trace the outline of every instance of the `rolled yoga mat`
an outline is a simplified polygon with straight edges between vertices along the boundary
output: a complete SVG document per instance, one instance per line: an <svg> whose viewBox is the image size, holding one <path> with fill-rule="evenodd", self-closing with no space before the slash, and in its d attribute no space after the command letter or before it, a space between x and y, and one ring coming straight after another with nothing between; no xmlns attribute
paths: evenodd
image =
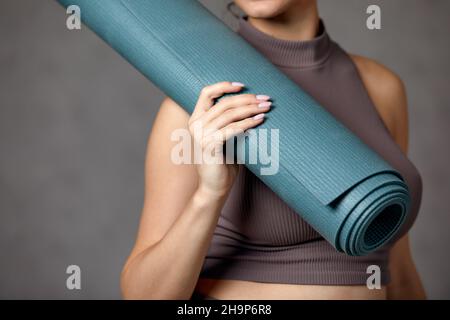
<svg viewBox="0 0 450 320"><path fill-rule="evenodd" d="M407 215L410 201L407 187L400 175L380 157L286 76L250 45L195 0L58 0L63 6L76 5L80 7L82 20L87 25L164 92L188 112L192 112L201 89L207 85L223 81L239 81L245 83L247 92L271 95L274 106L259 129L279 129L279 171L274 175L261 175L261 163L246 163L247 167L338 250L351 255L365 255L387 243L398 230ZM244 147L251 147L255 142L246 138Z"/></svg>

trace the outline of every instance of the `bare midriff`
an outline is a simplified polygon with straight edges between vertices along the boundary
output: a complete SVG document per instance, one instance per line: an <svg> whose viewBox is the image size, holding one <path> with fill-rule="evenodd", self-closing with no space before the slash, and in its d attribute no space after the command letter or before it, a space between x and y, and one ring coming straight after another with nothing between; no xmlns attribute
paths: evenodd
<svg viewBox="0 0 450 320"><path fill-rule="evenodd" d="M212 279L200 278L197 284L195 291L205 296L221 300L295 300L382 300L386 299L387 293L386 287L383 286L379 289L369 289L368 287L359 285L345 286L309 285L266 283L248 281Z"/></svg>

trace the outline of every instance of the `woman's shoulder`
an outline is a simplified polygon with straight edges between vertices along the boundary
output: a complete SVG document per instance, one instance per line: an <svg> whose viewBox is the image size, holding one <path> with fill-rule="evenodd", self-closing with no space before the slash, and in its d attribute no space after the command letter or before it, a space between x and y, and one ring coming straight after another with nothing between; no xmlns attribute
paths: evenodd
<svg viewBox="0 0 450 320"><path fill-rule="evenodd" d="M382 119L393 136L403 135L407 127L407 103L406 92L404 84L400 77L394 72L385 66L375 60L365 57L357 55L349 54L354 63L367 90L370 97Z"/></svg>
<svg viewBox="0 0 450 320"><path fill-rule="evenodd" d="M165 97L162 101L153 123L151 132L151 136L162 141L168 141L167 138L170 137L174 130L180 129L184 129L188 127L189 116L187 112L173 100L169 97Z"/></svg>
<svg viewBox="0 0 450 320"><path fill-rule="evenodd" d="M162 101L160 105L158 113L156 117L155 122L161 122L166 124L175 123L179 125L180 123L182 124L187 123L189 118L189 114L177 103L172 99L170 97L166 96Z"/></svg>
<svg viewBox="0 0 450 320"><path fill-rule="evenodd" d="M167 114L176 115L180 117L184 117L188 116L188 113L176 102L171 98L169 96L165 96L160 105L160 109L159 112L165 114Z"/></svg>
<svg viewBox="0 0 450 320"><path fill-rule="evenodd" d="M388 94L397 94L401 93L404 89L404 84L400 77L394 72L387 67L376 61L376 60L361 56L352 54L349 55L355 64L362 78L365 83L370 86L371 90L375 91L379 93Z"/></svg>

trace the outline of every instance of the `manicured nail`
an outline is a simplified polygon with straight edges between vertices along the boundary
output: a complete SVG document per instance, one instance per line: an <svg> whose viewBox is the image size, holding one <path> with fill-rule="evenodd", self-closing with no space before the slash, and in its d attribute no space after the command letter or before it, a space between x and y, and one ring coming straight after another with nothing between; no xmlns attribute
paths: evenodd
<svg viewBox="0 0 450 320"><path fill-rule="evenodd" d="M263 118L264 118L265 114L263 113L259 114L258 114L252 118L255 120L259 120Z"/></svg>
<svg viewBox="0 0 450 320"><path fill-rule="evenodd" d="M265 101L258 104L259 109L260 108L263 108L270 107L272 103L273 102L267 101Z"/></svg>
<svg viewBox="0 0 450 320"><path fill-rule="evenodd" d="M242 83L238 82L232 82L231 85L234 86L239 87L243 87L246 86Z"/></svg>
<svg viewBox="0 0 450 320"><path fill-rule="evenodd" d="M270 96L264 95L256 95L256 99L259 100L269 100L270 98Z"/></svg>

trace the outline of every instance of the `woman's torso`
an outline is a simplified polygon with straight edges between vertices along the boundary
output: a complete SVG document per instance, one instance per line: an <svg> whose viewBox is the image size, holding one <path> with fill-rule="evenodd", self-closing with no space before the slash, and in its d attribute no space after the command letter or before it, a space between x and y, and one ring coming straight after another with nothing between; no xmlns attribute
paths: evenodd
<svg viewBox="0 0 450 320"><path fill-rule="evenodd" d="M386 285L389 281L389 245L365 257L350 257L338 252L266 186L245 167L241 167L239 174L223 209L201 272L196 291L204 295L220 299L353 299L382 299L386 297ZM240 19L239 34L262 53L295 82L310 94L330 112L383 157L405 177L412 195L413 203L409 220L405 225L406 231L413 223L419 207L421 191L420 178L416 169L404 156L388 132L371 101L352 60L339 46L330 39L324 30L315 40L294 42L275 39L258 31L245 20ZM365 284L368 275L366 271L369 265L380 266L382 290L369 290Z"/></svg>

